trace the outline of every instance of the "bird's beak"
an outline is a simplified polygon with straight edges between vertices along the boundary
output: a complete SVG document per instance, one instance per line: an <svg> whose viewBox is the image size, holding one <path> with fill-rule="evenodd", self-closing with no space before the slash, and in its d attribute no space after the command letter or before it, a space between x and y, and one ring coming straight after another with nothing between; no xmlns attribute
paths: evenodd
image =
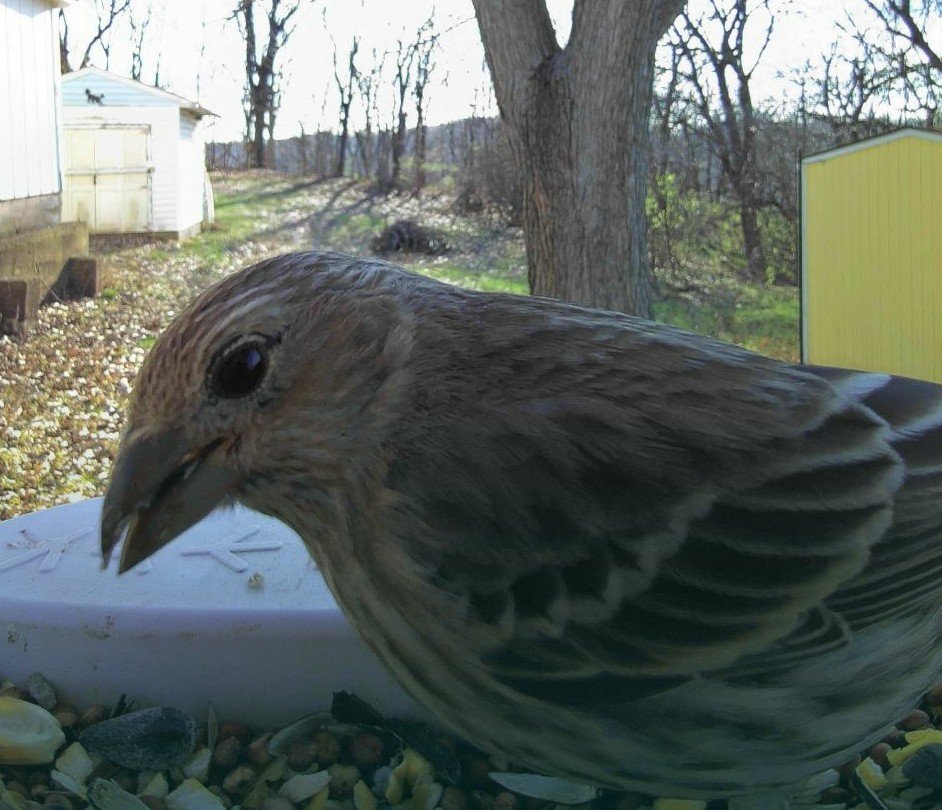
<svg viewBox="0 0 942 810"><path fill-rule="evenodd" d="M238 475L231 465L226 463L224 441L217 440L199 447L192 447L179 430L168 429L159 431L130 431L122 440L105 497L101 522L101 548L104 566L108 565L112 551L128 528L119 566L119 573L123 573L150 556L209 513L237 487Z"/></svg>

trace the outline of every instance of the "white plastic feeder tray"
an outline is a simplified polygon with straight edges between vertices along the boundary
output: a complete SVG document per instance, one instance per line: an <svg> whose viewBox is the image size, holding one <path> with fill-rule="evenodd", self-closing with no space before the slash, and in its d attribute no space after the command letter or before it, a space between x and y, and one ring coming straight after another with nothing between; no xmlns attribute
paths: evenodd
<svg viewBox="0 0 942 810"><path fill-rule="evenodd" d="M244 508L215 512L136 568L118 577L116 552L109 568L102 572L98 530L102 499L94 499L36 512L0 523L0 675L24 687L29 674L40 671L56 688L60 697L80 707L96 703L111 705L124 692L143 705L173 706L203 718L210 700L220 719L236 719L266 728L281 725L307 713L328 709L334 690L351 690L390 717L420 717L424 714L387 673L344 618L298 535L279 522Z"/></svg>

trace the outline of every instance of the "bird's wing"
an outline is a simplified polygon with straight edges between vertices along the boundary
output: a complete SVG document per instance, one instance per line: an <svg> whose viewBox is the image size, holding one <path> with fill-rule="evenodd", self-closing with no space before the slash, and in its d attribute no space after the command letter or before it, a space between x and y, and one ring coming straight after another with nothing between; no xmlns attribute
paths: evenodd
<svg viewBox="0 0 942 810"><path fill-rule="evenodd" d="M408 498L422 517L413 539L439 585L464 599L469 638L483 644L492 674L521 692L573 701L659 690L693 674L722 669L778 667L846 641L850 623L868 621L896 605L907 588L941 589L922 576L928 559L940 567L939 519L928 504L937 493L942 445L940 387L882 376L795 369L713 344L700 347L645 339L645 349L590 337L574 363L572 337L556 352L545 344L528 359L525 346L512 350L515 394L451 410L446 421L428 409L426 432L392 464L389 484ZM904 480L907 464L926 470L932 481ZM914 557L900 560L893 541L905 542ZM874 603L872 587L887 595Z"/></svg>
<svg viewBox="0 0 942 810"><path fill-rule="evenodd" d="M870 559L865 569L828 599L826 603L853 627L860 627L917 609L928 602L937 602L942 588L942 468L942 386L920 380L826 368L808 367L808 371L830 382L836 389L856 398L886 421L891 431L888 442L904 464L905 475L902 485L894 496L894 522L871 549Z"/></svg>

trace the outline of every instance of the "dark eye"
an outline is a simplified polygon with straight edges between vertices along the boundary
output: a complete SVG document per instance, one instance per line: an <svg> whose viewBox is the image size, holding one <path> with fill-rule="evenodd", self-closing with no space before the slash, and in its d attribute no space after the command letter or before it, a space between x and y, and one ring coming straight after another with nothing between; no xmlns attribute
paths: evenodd
<svg viewBox="0 0 942 810"><path fill-rule="evenodd" d="M210 380L210 387L213 393L219 397L231 399L246 396L258 388L265 376L268 366L268 344L259 339L250 339L224 351L214 364Z"/></svg>

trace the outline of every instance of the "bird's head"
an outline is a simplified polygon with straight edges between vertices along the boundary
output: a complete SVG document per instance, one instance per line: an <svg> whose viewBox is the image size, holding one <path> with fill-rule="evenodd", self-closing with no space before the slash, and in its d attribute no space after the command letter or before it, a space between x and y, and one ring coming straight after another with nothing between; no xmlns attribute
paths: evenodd
<svg viewBox="0 0 942 810"><path fill-rule="evenodd" d="M127 425L115 460L102 514L101 543L105 562L123 535L126 539L119 566L122 572L142 561L221 505L237 500L281 517L279 506L302 494L309 507L330 499L331 489L363 471L354 468L377 458L384 431L402 389L412 338L411 322L395 288L406 274L378 263L361 263L336 254L291 254L260 263L217 284L193 302L159 338L144 363L132 396Z"/></svg>

